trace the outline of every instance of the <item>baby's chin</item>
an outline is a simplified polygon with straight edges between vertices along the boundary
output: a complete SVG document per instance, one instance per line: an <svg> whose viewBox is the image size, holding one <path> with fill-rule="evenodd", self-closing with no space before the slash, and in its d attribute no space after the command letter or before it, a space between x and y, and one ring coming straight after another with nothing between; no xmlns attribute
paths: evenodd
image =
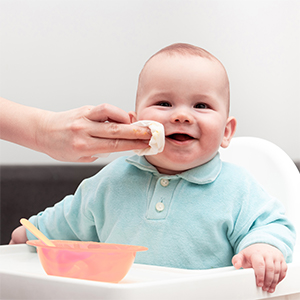
<svg viewBox="0 0 300 300"><path fill-rule="evenodd" d="M166 161L165 159L162 161L156 158L159 154L151 156L145 156L146 160L150 163L162 174L173 175L181 173L198 166L198 165L182 163L182 161L176 161L172 160L170 161Z"/></svg>
<svg viewBox="0 0 300 300"><path fill-rule="evenodd" d="M202 155L198 155L185 152L180 153L176 152L171 153L167 153L162 152L155 155L151 155L145 156L146 160L155 167L162 174L175 175L189 170L204 164L210 161L217 153L217 151L213 153L206 153Z"/></svg>

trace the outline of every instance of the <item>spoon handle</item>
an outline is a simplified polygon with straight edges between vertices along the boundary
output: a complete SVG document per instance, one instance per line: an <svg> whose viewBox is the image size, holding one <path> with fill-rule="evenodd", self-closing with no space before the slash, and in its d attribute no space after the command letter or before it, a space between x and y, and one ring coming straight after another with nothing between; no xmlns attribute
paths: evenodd
<svg viewBox="0 0 300 300"><path fill-rule="evenodd" d="M23 217L20 221L21 224L35 236L44 243L48 246L55 247L54 243L53 243L40 231L31 223L26 219L24 218Z"/></svg>

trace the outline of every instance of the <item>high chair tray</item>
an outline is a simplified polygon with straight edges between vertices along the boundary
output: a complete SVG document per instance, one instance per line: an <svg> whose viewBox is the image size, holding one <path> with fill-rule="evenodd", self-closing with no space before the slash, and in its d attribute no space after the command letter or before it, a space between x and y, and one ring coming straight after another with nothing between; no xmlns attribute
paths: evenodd
<svg viewBox="0 0 300 300"><path fill-rule="evenodd" d="M300 299L300 264L290 264L287 276L277 288L275 293L269 294L256 287L253 269L241 270L236 270L232 267L209 270L187 270L134 264L124 279L118 284L50 276L44 272L34 248L24 244L22 245L0 246L0 299L102 299L109 300L116 299L120 300L151 299L222 299L261 299L289 295L289 299Z"/></svg>

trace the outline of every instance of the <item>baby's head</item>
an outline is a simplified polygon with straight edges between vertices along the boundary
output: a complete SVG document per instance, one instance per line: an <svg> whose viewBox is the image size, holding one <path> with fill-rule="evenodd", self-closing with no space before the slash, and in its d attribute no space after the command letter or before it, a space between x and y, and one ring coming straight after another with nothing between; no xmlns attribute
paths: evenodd
<svg viewBox="0 0 300 300"><path fill-rule="evenodd" d="M209 60L218 64L220 68L220 75L223 75L223 80L224 87L223 85L224 98L226 102L227 108L229 114L230 102L230 92L229 81L225 67L223 65L217 58L207 51L199 47L193 45L181 43L176 43L178 44L173 44L162 49L149 58L145 64L139 76L137 92L136 97L136 109L137 109L143 88L143 76L147 69L148 63L155 57L161 54L163 54L170 57L178 55L185 56L185 57L190 56L194 56Z"/></svg>
<svg viewBox="0 0 300 300"><path fill-rule="evenodd" d="M234 133L236 125L236 120L229 116L229 83L226 71L222 64L213 55L201 48L186 44L174 44L159 51L148 60L140 74L137 92L136 111L130 113L132 122L139 120L153 120L161 123L165 126L166 141L164 151L154 156L146 156L147 160L155 166L161 173L170 174L176 174L208 162L216 155L220 146L227 147Z"/></svg>

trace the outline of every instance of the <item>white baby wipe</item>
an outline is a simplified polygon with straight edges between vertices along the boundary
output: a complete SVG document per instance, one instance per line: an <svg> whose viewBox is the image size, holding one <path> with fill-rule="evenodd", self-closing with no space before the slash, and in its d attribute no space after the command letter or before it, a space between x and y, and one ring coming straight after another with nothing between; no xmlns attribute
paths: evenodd
<svg viewBox="0 0 300 300"><path fill-rule="evenodd" d="M144 127L148 127L151 130L152 136L149 142L149 147L145 149L135 150L134 151L136 154L140 156L145 155L154 155L163 151L165 144L165 139L164 126L160 123L155 121L147 120L143 120L130 124Z"/></svg>
<svg viewBox="0 0 300 300"><path fill-rule="evenodd" d="M142 120L144 121L139 121L131 124L131 125L135 125L143 127L147 127L151 130L152 136L149 142L149 147L145 149L138 150L134 150L135 153L140 156L145 155L154 155L163 151L165 143L165 139L164 126L160 123L155 121L147 120ZM91 156L94 157L105 157L109 156L110 153L101 153Z"/></svg>

